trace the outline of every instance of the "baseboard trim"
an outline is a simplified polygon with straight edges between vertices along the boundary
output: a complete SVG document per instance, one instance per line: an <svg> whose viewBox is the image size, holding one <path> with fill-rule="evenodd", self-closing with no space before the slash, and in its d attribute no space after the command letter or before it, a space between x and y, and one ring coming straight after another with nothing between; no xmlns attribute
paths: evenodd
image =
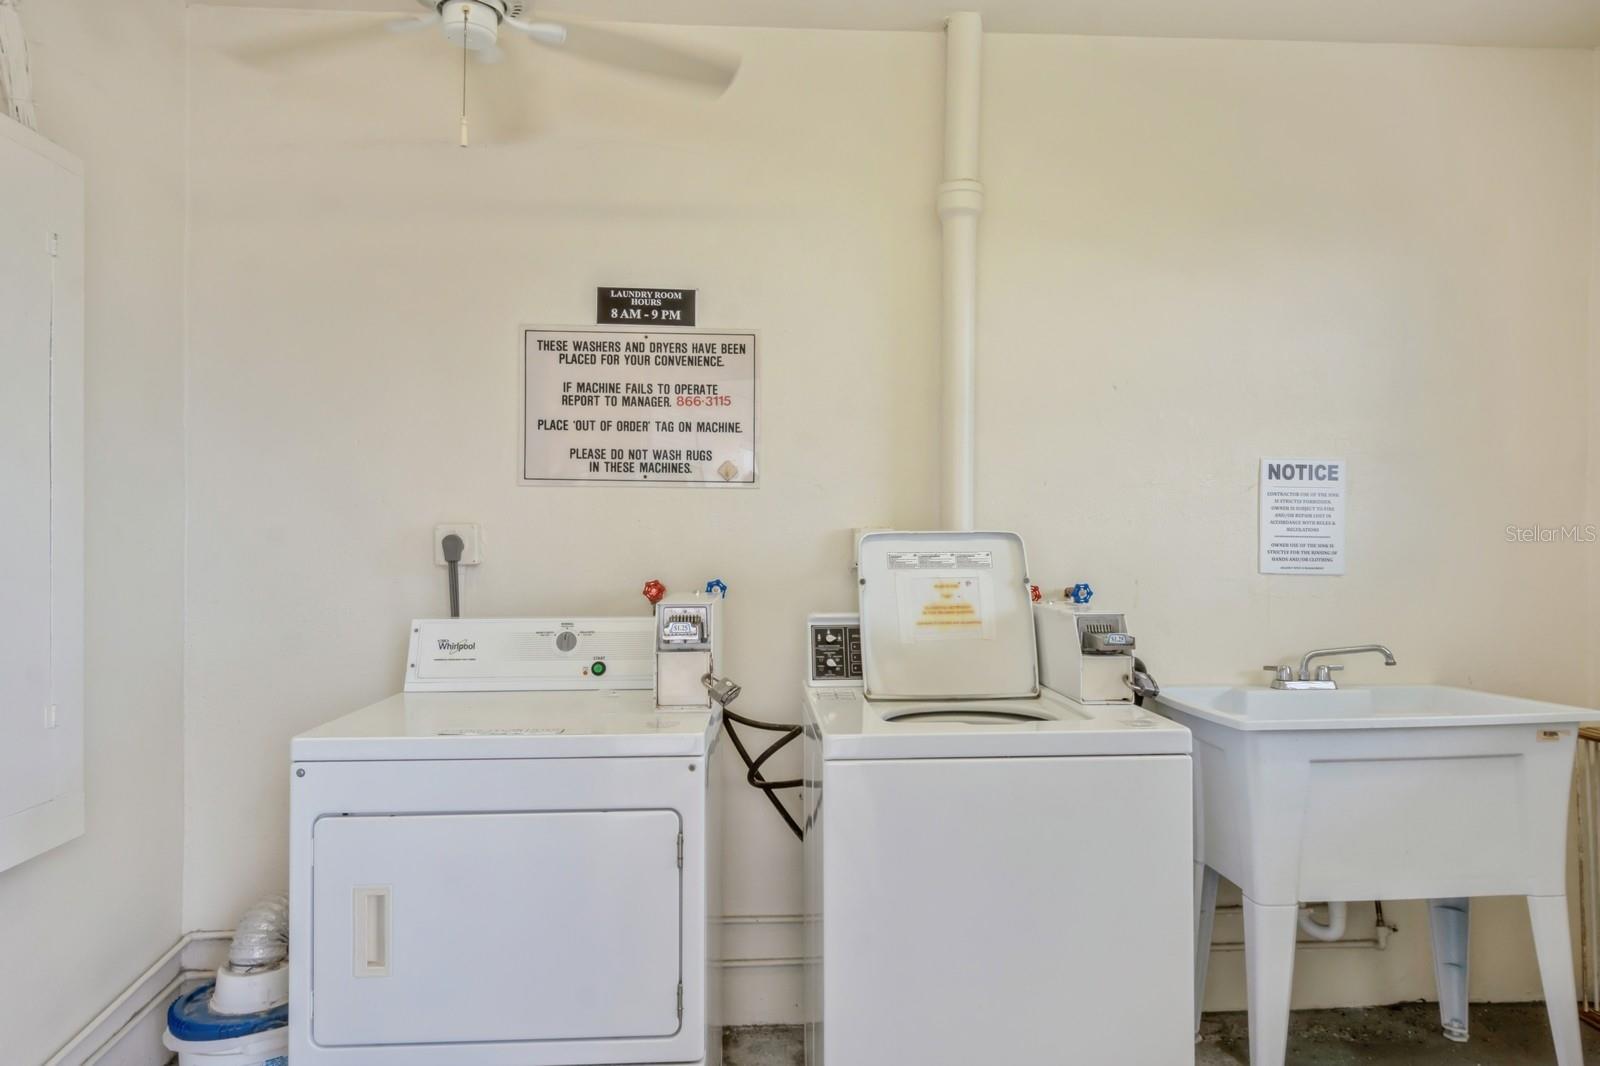
<svg viewBox="0 0 1600 1066"><path fill-rule="evenodd" d="M232 931L198 931L184 935L42 1066L146 1066L167 1061L168 1054L160 1042L165 1026L165 1008L184 985L211 977L225 961ZM800 954L804 918L800 915L738 915L722 918L725 933L739 951L718 961L722 967L776 971L770 978L756 982L764 990L768 980L778 981L773 990L744 997L753 1001L733 1013L740 1019L786 1020L798 1010L799 972L803 959Z"/></svg>
<svg viewBox="0 0 1600 1066"><path fill-rule="evenodd" d="M165 1026L165 1007L183 986L212 975L225 958L232 931L200 931L184 935L62 1048L49 1058L42 1066L148 1066L166 1061L169 1054L160 1042Z"/></svg>
<svg viewBox="0 0 1600 1066"><path fill-rule="evenodd" d="M722 953L716 964L723 969L798 969L804 962L805 916L798 914L751 914L747 915L725 915L720 920L722 931Z"/></svg>

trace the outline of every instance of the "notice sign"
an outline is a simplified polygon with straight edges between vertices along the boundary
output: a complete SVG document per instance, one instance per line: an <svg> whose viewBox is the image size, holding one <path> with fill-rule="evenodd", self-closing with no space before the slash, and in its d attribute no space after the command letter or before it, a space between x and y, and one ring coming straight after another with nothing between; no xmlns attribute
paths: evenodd
<svg viewBox="0 0 1600 1066"><path fill-rule="evenodd" d="M623 482L750 486L756 483L756 336L747 332L676 331L654 332L594 328L564 329L526 328L523 332L525 406L522 483Z"/></svg>
<svg viewBox="0 0 1600 1066"><path fill-rule="evenodd" d="M1259 533L1259 571L1264 574L1342 575L1345 571L1346 466L1342 460L1310 459L1262 459L1260 472Z"/></svg>
<svg viewBox="0 0 1600 1066"><path fill-rule="evenodd" d="M617 288L597 288L597 306L596 321L600 324L644 324L682 326L688 327L696 325L696 290Z"/></svg>

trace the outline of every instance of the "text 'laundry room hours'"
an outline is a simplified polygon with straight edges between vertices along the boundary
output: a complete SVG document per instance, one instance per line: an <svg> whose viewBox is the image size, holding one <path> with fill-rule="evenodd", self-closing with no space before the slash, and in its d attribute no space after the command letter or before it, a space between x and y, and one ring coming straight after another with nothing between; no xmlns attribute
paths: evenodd
<svg viewBox="0 0 1600 1066"><path fill-rule="evenodd" d="M522 483L608 482L748 486L756 484L757 338L753 333L691 330L639 331L605 328L528 328L523 330L524 414Z"/></svg>

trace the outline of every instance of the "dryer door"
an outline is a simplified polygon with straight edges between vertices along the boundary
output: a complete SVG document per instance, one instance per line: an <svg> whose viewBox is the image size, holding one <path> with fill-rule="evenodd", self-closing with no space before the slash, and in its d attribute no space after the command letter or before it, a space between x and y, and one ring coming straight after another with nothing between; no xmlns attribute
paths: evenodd
<svg viewBox="0 0 1600 1066"><path fill-rule="evenodd" d="M680 818L671 810L325 817L314 828L312 1022L315 1042L325 1046L599 1040L672 1036L680 1029L681 927Z"/></svg>

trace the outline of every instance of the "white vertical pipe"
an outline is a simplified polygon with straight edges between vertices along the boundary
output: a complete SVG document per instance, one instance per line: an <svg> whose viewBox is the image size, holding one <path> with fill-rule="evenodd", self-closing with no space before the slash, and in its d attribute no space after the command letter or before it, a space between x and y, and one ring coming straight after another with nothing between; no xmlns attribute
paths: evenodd
<svg viewBox="0 0 1600 1066"><path fill-rule="evenodd" d="M941 528L967 531L974 527L975 465L975 410L977 255L978 222L983 206L983 188L979 179L979 131L981 98L982 22L977 12L952 14L947 24L944 179L938 190L938 208L943 230L942 332L941 343L942 396L941 447Z"/></svg>

